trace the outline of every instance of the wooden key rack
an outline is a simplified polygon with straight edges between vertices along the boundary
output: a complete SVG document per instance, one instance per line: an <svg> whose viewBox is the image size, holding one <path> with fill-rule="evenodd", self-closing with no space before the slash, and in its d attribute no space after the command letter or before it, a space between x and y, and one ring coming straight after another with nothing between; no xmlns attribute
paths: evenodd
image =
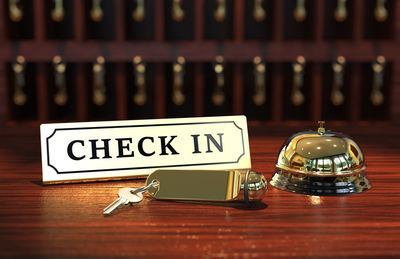
<svg viewBox="0 0 400 259"><path fill-rule="evenodd" d="M284 125L292 122L311 123L321 119L336 121L340 124L400 123L400 45L400 2L393 0L382 1L370 0L245 0L117 0L113 1L91 0L58 1L50 0L0 0L0 125L27 124L39 124L44 122L131 119L246 114L250 121ZM62 106L54 101L60 85L65 86L68 99ZM346 60L342 76L336 73L332 65L340 56ZM66 66L56 74L53 62L57 55ZM338 89L344 98L342 102L332 103L332 93ZM100 88L105 98L104 103L94 101ZM101 68L95 63L100 57L105 60ZM175 66L179 58L185 59L180 68ZM174 102L177 93L181 99ZM24 63L18 63L22 56ZM140 57L141 63L134 63Z"/></svg>

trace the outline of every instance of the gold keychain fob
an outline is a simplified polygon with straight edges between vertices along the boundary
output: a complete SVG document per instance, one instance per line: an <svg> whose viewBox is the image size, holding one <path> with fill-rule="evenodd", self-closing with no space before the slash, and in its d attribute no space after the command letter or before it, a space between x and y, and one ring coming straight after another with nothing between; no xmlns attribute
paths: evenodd
<svg viewBox="0 0 400 259"><path fill-rule="evenodd" d="M147 177L146 186L152 185L147 190L150 195L156 199L169 200L213 201L220 202L239 200L244 200L248 205L250 202L262 200L267 190L267 182L265 178L262 174L249 170L245 171L233 170L157 170Z"/></svg>
<svg viewBox="0 0 400 259"><path fill-rule="evenodd" d="M262 174L249 170L240 171L238 170L157 170L149 175L146 181L146 185L137 189L131 188L121 188L118 193L119 198L106 207L103 211L103 215L110 215L117 209L130 204L139 202L143 200L143 193L147 191L151 197L160 200L195 201L220 202L226 202L238 200L245 201L249 207L251 202L262 200L267 191L267 182L265 178Z"/></svg>

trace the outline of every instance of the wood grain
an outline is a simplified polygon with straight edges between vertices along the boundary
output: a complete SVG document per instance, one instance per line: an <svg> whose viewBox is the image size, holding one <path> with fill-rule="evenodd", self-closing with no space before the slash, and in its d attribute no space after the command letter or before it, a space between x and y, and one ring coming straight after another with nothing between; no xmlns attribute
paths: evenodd
<svg viewBox="0 0 400 259"><path fill-rule="evenodd" d="M156 201L146 197L142 203L118 211L115 215L104 217L101 210L115 199L118 188L143 186L144 180L42 186L38 127L24 127L0 128L0 256L68 257L72 256L91 257L127 256L132 257L217 257L221 258L244 257L291 257L295 258L312 257L337 258L352 257L389 257L398 258L400 254L400 153L399 128L391 128L382 126L349 128L341 127L333 128L351 134L364 151L368 167L367 173L373 187L370 191L352 196L316 198L284 192L271 187L261 205L248 209L241 203L201 203ZM299 125L282 128L259 126L250 128L250 141L253 169L264 173L267 178L271 178L278 150L286 137L306 127Z"/></svg>

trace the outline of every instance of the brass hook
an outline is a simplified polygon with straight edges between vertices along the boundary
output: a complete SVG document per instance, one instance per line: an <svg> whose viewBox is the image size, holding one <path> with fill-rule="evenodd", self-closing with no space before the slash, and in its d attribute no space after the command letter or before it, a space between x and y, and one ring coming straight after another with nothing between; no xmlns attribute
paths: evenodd
<svg viewBox="0 0 400 259"><path fill-rule="evenodd" d="M21 21L23 17L23 13L22 9L19 5L20 0L9 0L9 16L11 20L11 21L15 22L19 22Z"/></svg>
<svg viewBox="0 0 400 259"><path fill-rule="evenodd" d="M98 22L102 21L104 14L101 5L101 0L92 0L92 7L90 11L90 14L91 18L94 22Z"/></svg>
<svg viewBox="0 0 400 259"><path fill-rule="evenodd" d="M346 20L347 16L347 12L346 3L347 0L337 0L337 6L334 12L334 16L336 21L338 22L342 22Z"/></svg>
<svg viewBox="0 0 400 259"><path fill-rule="evenodd" d="M19 106L23 106L26 102L28 98L24 91L25 83L25 73L24 75L26 63L24 56L19 56L15 59L17 60L12 64L12 68L14 72L14 89L13 98L14 104L18 105Z"/></svg>
<svg viewBox="0 0 400 259"><path fill-rule="evenodd" d="M66 69L66 63L62 60L60 56L55 56L53 59L53 64L55 76L55 84L57 91L54 97L54 101L57 105L62 106L66 104L68 100L68 96L66 86L66 73L65 75Z"/></svg>
<svg viewBox="0 0 400 259"><path fill-rule="evenodd" d="M185 67L185 61L184 57L180 56L181 57L178 57L176 62L173 63L173 83L172 100L175 105L180 106L184 104L185 100L185 96L183 92L184 81Z"/></svg>
<svg viewBox="0 0 400 259"><path fill-rule="evenodd" d="M225 84L224 75L224 59L221 55L216 57L216 61L214 64L214 71L216 75L216 82L212 95L212 100L215 106L222 106L225 101L225 95L223 89Z"/></svg>
<svg viewBox="0 0 400 259"><path fill-rule="evenodd" d="M136 56L133 60L134 69L134 73L136 92L133 97L133 100L135 104L139 106L143 106L146 102L147 101L146 86L146 77L145 79L146 71L146 63L143 62L141 57L140 56Z"/></svg>
<svg viewBox="0 0 400 259"><path fill-rule="evenodd" d="M132 13L132 18L137 22L142 22L145 18L145 11L144 0L136 0L137 5L136 6Z"/></svg>
<svg viewBox="0 0 400 259"><path fill-rule="evenodd" d="M386 64L386 59L382 56L378 56L376 60L372 64L372 68L374 72L373 77L373 84L371 93L370 98L371 101L374 106L379 106L383 104L384 100L384 96L381 90L383 86L384 80L384 71Z"/></svg>
<svg viewBox="0 0 400 259"><path fill-rule="evenodd" d="M346 62L345 58L343 56L339 56L336 61L332 63L332 68L334 73L333 88L332 86L331 97L331 101L333 105L338 106L342 105L344 101L345 97L341 91L342 86L343 88L344 74L344 70Z"/></svg>
<svg viewBox="0 0 400 259"><path fill-rule="evenodd" d="M260 22L264 21L266 17L266 12L262 5L262 4L264 0L254 0L253 16L255 21Z"/></svg>
<svg viewBox="0 0 400 259"><path fill-rule="evenodd" d="M51 11L51 17L53 21L58 22L62 22L64 18L65 13L63 5L63 0L54 0L55 5L53 9Z"/></svg>
<svg viewBox="0 0 400 259"><path fill-rule="evenodd" d="M173 0L171 14L172 14L172 18L177 22L181 22L184 19L185 13L182 7L182 0Z"/></svg>
<svg viewBox="0 0 400 259"><path fill-rule="evenodd" d="M92 68L94 76L93 81L93 101L96 105L101 106L105 104L107 97L106 97L105 76L105 61L104 57L100 56L99 56L94 63Z"/></svg>
<svg viewBox="0 0 400 259"><path fill-rule="evenodd" d="M256 56L253 61L254 66L255 88L254 86L253 102L258 106L260 106L264 104L266 100L266 85L265 79L266 69L265 62L262 61L260 57Z"/></svg>
<svg viewBox="0 0 400 259"><path fill-rule="evenodd" d="M387 20L388 14L387 7L386 9L385 4L386 0L377 0L376 2L376 6L374 9L374 15L377 22L383 22Z"/></svg>
<svg viewBox="0 0 400 259"><path fill-rule="evenodd" d="M305 7L305 0L297 0L297 4L295 9L294 10L293 14L296 21L298 22L302 22L306 19L307 15L307 11Z"/></svg>
<svg viewBox="0 0 400 259"><path fill-rule="evenodd" d="M214 16L215 20L219 22L223 22L225 20L226 16L226 0L216 0L216 9L214 11Z"/></svg>
<svg viewBox="0 0 400 259"><path fill-rule="evenodd" d="M302 86L303 88L304 80L304 70L306 63L306 59L302 56L298 56L297 59L292 65L293 70L294 74L293 81L293 85L291 97L292 102L295 106L299 106L303 104L305 99L304 95L301 91Z"/></svg>

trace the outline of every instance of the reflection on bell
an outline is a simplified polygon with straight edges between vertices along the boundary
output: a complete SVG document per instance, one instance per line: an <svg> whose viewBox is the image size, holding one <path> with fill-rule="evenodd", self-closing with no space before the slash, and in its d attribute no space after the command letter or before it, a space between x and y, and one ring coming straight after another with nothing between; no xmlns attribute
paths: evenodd
<svg viewBox="0 0 400 259"><path fill-rule="evenodd" d="M286 140L281 149L279 154L275 172L270 184L279 189L291 192L304 194L321 196L326 195L343 195L356 193L360 193L371 188L371 186L364 171L366 167L363 153L357 144L350 138L340 133L326 131L323 127L323 122L318 122L321 124L318 131L308 131L297 133Z"/></svg>

